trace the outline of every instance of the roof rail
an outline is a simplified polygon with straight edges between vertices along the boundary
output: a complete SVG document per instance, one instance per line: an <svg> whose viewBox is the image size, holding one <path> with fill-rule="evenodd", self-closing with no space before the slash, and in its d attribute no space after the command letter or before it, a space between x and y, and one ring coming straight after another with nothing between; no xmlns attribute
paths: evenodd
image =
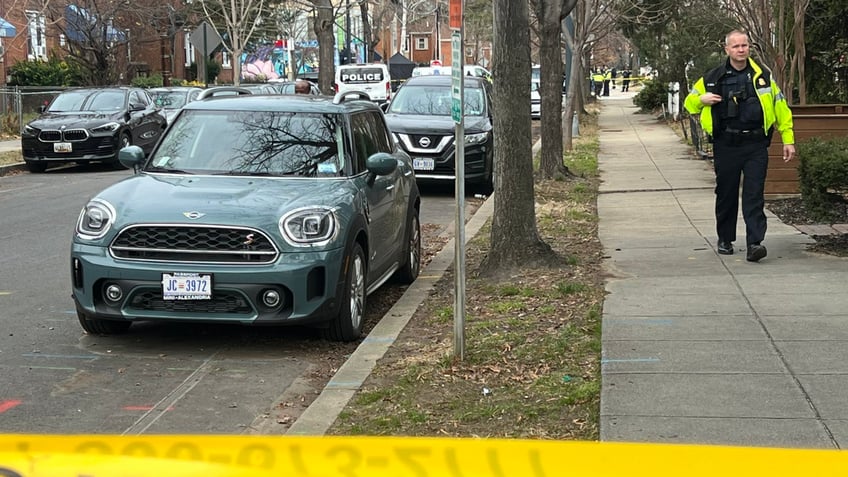
<svg viewBox="0 0 848 477"><path fill-rule="evenodd" d="M358 100L370 100L370 95L363 91L353 90L348 91L335 94L333 100L333 104L340 104L348 99L348 97L354 97L351 99Z"/></svg>
<svg viewBox="0 0 848 477"><path fill-rule="evenodd" d="M245 88L234 86L216 86L205 89L198 95L197 99L200 100L211 98L230 96L230 97L235 96L250 95L254 93L250 90Z"/></svg>

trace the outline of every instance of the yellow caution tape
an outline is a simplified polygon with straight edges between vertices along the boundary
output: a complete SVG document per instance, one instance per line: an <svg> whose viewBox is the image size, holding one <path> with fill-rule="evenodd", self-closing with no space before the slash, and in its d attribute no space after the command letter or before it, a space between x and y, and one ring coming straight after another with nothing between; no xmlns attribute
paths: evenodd
<svg viewBox="0 0 848 477"><path fill-rule="evenodd" d="M0 477L124 477L215 476L402 477L461 477L626 476L630 477L711 476L780 477L845 475L848 470L848 454L843 451L680 445L485 439L354 437L178 436L104 436L98 435L66 436L0 435Z"/></svg>

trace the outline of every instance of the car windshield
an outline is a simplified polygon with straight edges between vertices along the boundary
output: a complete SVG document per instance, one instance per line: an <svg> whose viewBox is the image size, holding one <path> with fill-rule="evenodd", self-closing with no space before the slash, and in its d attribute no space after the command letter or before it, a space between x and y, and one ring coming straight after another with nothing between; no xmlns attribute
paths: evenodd
<svg viewBox="0 0 848 477"><path fill-rule="evenodd" d="M151 92L151 95L157 107L169 109L178 109L186 104L187 94L183 92L170 91L166 92Z"/></svg>
<svg viewBox="0 0 848 477"><path fill-rule="evenodd" d="M114 91L102 90L100 91L71 91L60 94L51 104L47 110L51 112L94 111L118 111L124 108L125 100L125 93L122 91Z"/></svg>
<svg viewBox="0 0 848 477"><path fill-rule="evenodd" d="M343 135L343 127L336 114L325 114L260 111L207 111L185 110L168 132L146 166L147 171L181 171L189 173L323 177L337 177L344 174L345 159Z"/></svg>
<svg viewBox="0 0 848 477"><path fill-rule="evenodd" d="M388 113L406 115L422 115L451 116L451 105L452 101L450 85L406 85L399 89L389 106ZM464 116L481 116L485 114L484 90L480 88L470 88L466 87L464 91Z"/></svg>

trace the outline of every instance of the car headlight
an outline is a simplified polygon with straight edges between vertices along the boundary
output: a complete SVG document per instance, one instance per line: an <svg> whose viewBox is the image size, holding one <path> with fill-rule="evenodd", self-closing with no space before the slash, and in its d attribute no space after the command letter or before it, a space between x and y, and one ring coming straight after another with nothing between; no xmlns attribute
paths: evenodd
<svg viewBox="0 0 848 477"><path fill-rule="evenodd" d="M325 245L334 239L338 230L338 220L333 209L325 207L306 207L289 212L280 219L280 229L285 239L293 246L308 246Z"/></svg>
<svg viewBox="0 0 848 477"><path fill-rule="evenodd" d="M105 124L91 129L92 133L98 133L113 132L121 127L120 123L114 122L110 122Z"/></svg>
<svg viewBox="0 0 848 477"><path fill-rule="evenodd" d="M27 124L24 128L24 133L30 135L38 135L40 132L40 130L31 126Z"/></svg>
<svg viewBox="0 0 848 477"><path fill-rule="evenodd" d="M481 144L486 142L488 135L487 131L482 133L470 134L465 134L465 145L467 146L472 145Z"/></svg>
<svg viewBox="0 0 848 477"><path fill-rule="evenodd" d="M101 238L108 232L115 220L116 214L114 207L109 203L100 199L93 199L83 208L78 219L76 230L77 234L81 238L93 240Z"/></svg>

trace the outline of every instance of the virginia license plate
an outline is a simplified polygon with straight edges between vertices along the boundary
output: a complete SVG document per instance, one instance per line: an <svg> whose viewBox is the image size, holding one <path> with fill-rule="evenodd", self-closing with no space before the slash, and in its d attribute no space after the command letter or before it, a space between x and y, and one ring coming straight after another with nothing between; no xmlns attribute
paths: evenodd
<svg viewBox="0 0 848 477"><path fill-rule="evenodd" d="M162 287L163 299L168 300L207 300L212 298L212 274L207 274L176 272L171 274L165 273L162 274Z"/></svg>
<svg viewBox="0 0 848 477"><path fill-rule="evenodd" d="M416 170L421 170L430 171L434 170L435 166L435 160L428 158L413 158L413 168Z"/></svg>
<svg viewBox="0 0 848 477"><path fill-rule="evenodd" d="M58 143L54 143L54 152L61 153L67 153L72 152L72 143L62 142Z"/></svg>

